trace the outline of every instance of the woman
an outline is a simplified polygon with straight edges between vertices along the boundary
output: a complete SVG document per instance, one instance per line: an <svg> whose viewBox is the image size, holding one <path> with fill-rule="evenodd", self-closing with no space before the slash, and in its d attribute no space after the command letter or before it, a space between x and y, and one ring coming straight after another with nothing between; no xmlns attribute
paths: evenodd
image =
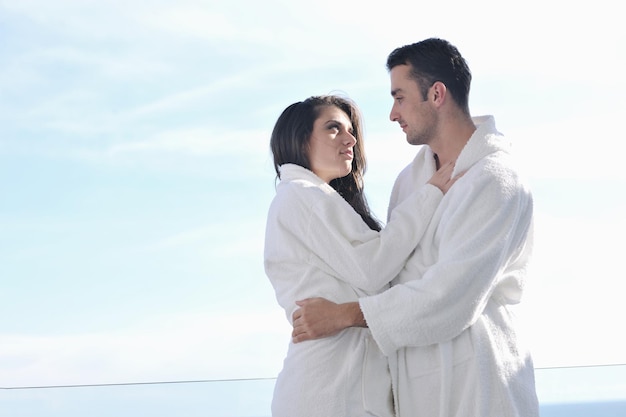
<svg viewBox="0 0 626 417"><path fill-rule="evenodd" d="M286 107L276 122L270 142L279 183L268 213L265 248L265 270L275 290L277 299L290 322L297 300L313 297L324 297L338 303L357 300L361 296L381 292L401 269L418 242L438 203L455 180L450 180L452 166L446 166L436 173L431 181L395 210L384 230L371 213L363 192L363 179L365 160L360 112L352 101L338 96L314 96ZM350 328L332 337L296 344L291 343L275 386L272 411L274 417L393 416L391 384L387 362L366 328Z"/></svg>

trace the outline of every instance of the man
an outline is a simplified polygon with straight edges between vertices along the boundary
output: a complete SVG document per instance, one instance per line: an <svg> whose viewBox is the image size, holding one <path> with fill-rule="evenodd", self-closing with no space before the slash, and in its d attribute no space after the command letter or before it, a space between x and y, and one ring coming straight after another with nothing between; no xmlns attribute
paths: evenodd
<svg viewBox="0 0 626 417"><path fill-rule="evenodd" d="M533 197L515 169L509 154L509 144L496 129L493 116L471 118L468 104L471 76L468 66L456 47L441 39L432 38L393 50L387 61L394 103L390 115L391 120L399 123L410 145L423 145L413 162L400 173L392 191L389 212L444 164L456 160L454 176L464 173L442 200L422 241L390 288L381 294L360 299L358 303L335 304L320 298L303 300L294 315L293 339L295 343L331 335L351 326L368 326L381 350L390 358L398 416L528 417L539 416L531 356L522 348L514 329L512 306L520 302L532 244Z"/></svg>

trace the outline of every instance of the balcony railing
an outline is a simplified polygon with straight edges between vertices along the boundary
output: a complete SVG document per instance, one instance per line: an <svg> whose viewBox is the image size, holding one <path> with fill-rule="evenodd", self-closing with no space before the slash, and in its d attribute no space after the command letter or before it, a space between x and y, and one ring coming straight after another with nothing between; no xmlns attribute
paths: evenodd
<svg viewBox="0 0 626 417"><path fill-rule="evenodd" d="M275 379L271 378L253 379L135 382L83 385L11 387L0 387L0 417L162 417L271 417L270 404ZM606 365L557 368L540 368L536 370L537 385L542 417L626 417L626 365Z"/></svg>

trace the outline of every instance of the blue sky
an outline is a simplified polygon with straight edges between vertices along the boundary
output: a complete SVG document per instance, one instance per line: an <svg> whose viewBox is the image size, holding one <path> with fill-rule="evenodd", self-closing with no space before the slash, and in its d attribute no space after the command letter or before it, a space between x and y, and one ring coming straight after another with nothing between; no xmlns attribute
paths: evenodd
<svg viewBox="0 0 626 417"><path fill-rule="evenodd" d="M445 37L461 49L475 76L469 105L475 115L494 114L500 130L514 139L515 148L533 188L536 202L536 251L521 321L539 367L626 362L626 346L621 331L626 310L621 290L624 276L621 241L626 233L626 176L622 168L622 121L626 113L625 30L612 2L602 0L586 5L532 0L518 7L495 1L454 2L423 5L407 1L369 5L354 1L319 1L314 4L282 1L158 1L0 0L0 361L0 387L119 382L273 377L279 371L289 336L288 326L262 268L265 213L274 192L274 174L268 147L270 130L283 107L312 95L339 91L353 97L364 113L369 164L365 190L377 216L385 218L387 198L396 175L418 150L406 144L402 131L387 119L391 103L385 59L392 48L433 36Z"/></svg>

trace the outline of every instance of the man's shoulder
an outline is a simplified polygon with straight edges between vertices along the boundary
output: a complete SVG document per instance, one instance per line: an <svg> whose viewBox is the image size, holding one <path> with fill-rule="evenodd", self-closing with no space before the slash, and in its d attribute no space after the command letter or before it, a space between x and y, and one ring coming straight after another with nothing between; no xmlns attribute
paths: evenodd
<svg viewBox="0 0 626 417"><path fill-rule="evenodd" d="M485 157L478 162L482 167L482 170L488 175L500 178L508 178L513 179L517 182L524 182L525 178L522 173L522 169L518 160L511 153L498 151L500 152L495 152Z"/></svg>
<svg viewBox="0 0 626 417"><path fill-rule="evenodd" d="M489 195L492 201L521 200L532 199L532 194L526 178L521 174L517 164L510 154L503 152L495 152L481 159L475 163L465 176L472 184L472 188L477 191L482 199Z"/></svg>
<svg viewBox="0 0 626 417"><path fill-rule="evenodd" d="M418 174L417 176L419 164L416 164L416 162L414 159L412 162L407 165L401 170L396 179L394 183L393 192L396 194L400 192L404 189L413 189L414 186L417 180Z"/></svg>
<svg viewBox="0 0 626 417"><path fill-rule="evenodd" d="M425 145L419 151L414 159L400 171L394 183L391 194L388 209L389 214L395 206L428 181L434 171L434 161L431 161L430 167L426 162L428 157ZM432 159L432 152L430 152L431 157Z"/></svg>
<svg viewBox="0 0 626 417"><path fill-rule="evenodd" d="M434 164L433 155L432 151L426 145L422 145L418 151L416 155L411 162L410 162L402 169L398 175L397 180L401 180L402 178L409 177L414 178L419 176L419 173L425 169L427 169Z"/></svg>

